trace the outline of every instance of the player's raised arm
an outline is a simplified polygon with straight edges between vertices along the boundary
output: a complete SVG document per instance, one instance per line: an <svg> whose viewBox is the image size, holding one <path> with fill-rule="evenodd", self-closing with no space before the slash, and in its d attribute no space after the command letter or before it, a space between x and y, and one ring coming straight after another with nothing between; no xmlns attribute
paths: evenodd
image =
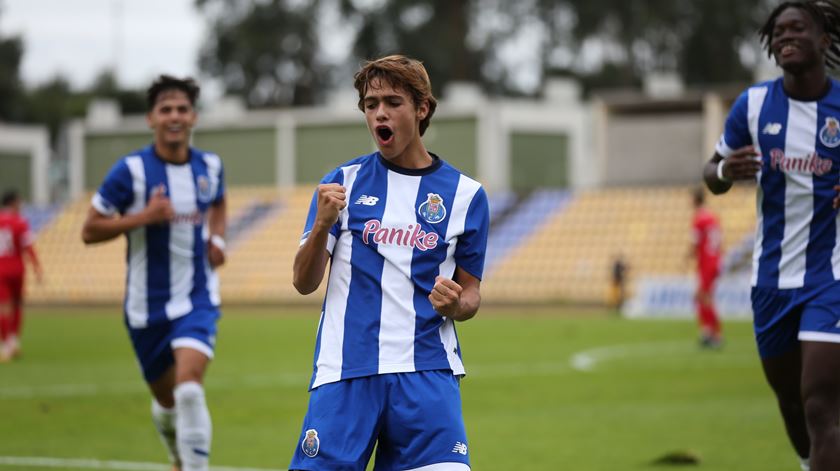
<svg viewBox="0 0 840 471"><path fill-rule="evenodd" d="M480 280L460 267L456 267L455 280L451 280L442 276L436 276L435 284L428 298L437 312L456 321L463 321L468 320L475 316L480 306Z"/></svg>
<svg viewBox="0 0 840 471"><path fill-rule="evenodd" d="M111 240L124 233L145 225L163 223L171 221L175 215L170 201L162 187L158 187L150 197L145 209L141 212L119 216L111 216L104 214L94 206L90 208L82 229L82 239L87 244Z"/></svg>
<svg viewBox="0 0 840 471"><path fill-rule="evenodd" d="M208 255L208 259L212 268L217 268L225 263L225 252L226 246L224 237L226 232L226 202L225 198L221 198L208 208L208 226L210 237L207 245Z"/></svg>
<svg viewBox="0 0 840 471"><path fill-rule="evenodd" d="M323 278L329 256L328 245L330 230L338 220L340 213L346 206L346 189L338 183L329 183L319 185L316 191L317 212L313 224L305 241L300 247L294 261L293 270L294 270L293 283L298 292L302 294L308 294L314 292L319 286Z"/></svg>
<svg viewBox="0 0 840 471"><path fill-rule="evenodd" d="M761 167L761 161L754 147L750 145L742 147L734 151L732 155L726 159L717 152L704 167L704 180L710 191L714 194L719 194L727 192L731 188L733 181L744 180L754 180Z"/></svg>

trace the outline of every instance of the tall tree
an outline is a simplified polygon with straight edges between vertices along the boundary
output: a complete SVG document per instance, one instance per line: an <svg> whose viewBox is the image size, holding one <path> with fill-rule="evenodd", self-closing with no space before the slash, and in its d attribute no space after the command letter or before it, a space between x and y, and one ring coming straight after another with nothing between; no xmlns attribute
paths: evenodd
<svg viewBox="0 0 840 471"><path fill-rule="evenodd" d="M473 47L469 40L472 0L398 0L382 2L371 8L369 2L355 0L342 0L340 6L345 20L360 25L354 42L353 53L357 59L366 60L389 54L400 53L423 60L437 93L450 81L481 82L483 78L480 72L483 52Z"/></svg>
<svg viewBox="0 0 840 471"><path fill-rule="evenodd" d="M61 76L57 76L49 81L33 89L27 91L25 101L25 113L23 117L24 122L45 124L54 143L62 127L69 119L84 116L91 96L87 93L73 92L67 79Z"/></svg>
<svg viewBox="0 0 840 471"><path fill-rule="evenodd" d="M636 82L650 72L659 71L678 72L688 84L702 84L748 80L749 72L739 55L742 44L754 40L760 12L768 0L740 0L736 2L725 0L628 0L621 2L606 0L566 0L574 16L572 34L577 50L588 41L599 42L602 54L600 63L605 70L624 71L621 75L629 82ZM549 0L540 0L541 16L549 18L560 2ZM561 43L553 42L552 48L569 48Z"/></svg>
<svg viewBox="0 0 840 471"><path fill-rule="evenodd" d="M224 0L196 0L196 6L210 17L211 37L200 53L199 64L202 71L222 80L226 93L243 96L251 107L311 104L320 100L327 84L326 70L318 60L318 33L316 28L320 1L316 0L285 1L281 0L256 1Z"/></svg>
<svg viewBox="0 0 840 471"><path fill-rule="evenodd" d="M114 100L118 103L123 114L142 114L146 112L147 108L144 91L140 90L132 90L123 88L119 83L113 69L105 69L96 77L89 91L91 98L108 98Z"/></svg>
<svg viewBox="0 0 840 471"><path fill-rule="evenodd" d="M4 37L0 33L0 120L11 121L20 119L22 112L22 102L23 86L20 77L20 66L24 52L22 40L18 37Z"/></svg>
<svg viewBox="0 0 840 471"><path fill-rule="evenodd" d="M227 92L244 96L251 106L310 104L322 100L325 90L339 80L345 84L348 69L354 70L359 61L398 52L423 60L439 93L448 82L460 80L479 82L492 94L536 94L547 74L558 69L585 79L588 83L609 86L638 85L649 72L677 72L690 84L742 81L748 78L750 64L744 64L740 53L744 44L752 41L763 9L771 0L592 0L326 0L196 0L196 5L210 18L211 37L201 55L201 70L222 80ZM337 38L351 42L350 57L344 63L325 62L322 40ZM329 31L321 18L337 14L343 31Z"/></svg>

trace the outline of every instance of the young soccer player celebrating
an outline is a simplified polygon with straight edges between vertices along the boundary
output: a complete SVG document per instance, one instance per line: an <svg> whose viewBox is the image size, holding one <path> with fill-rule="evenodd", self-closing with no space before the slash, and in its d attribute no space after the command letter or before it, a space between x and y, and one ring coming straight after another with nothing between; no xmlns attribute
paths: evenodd
<svg viewBox="0 0 840 471"><path fill-rule="evenodd" d="M294 286L303 295L317 290L330 260L327 292L317 336L309 405L290 470L364 470L376 445L375 470L381 470L469 471L468 443L461 411L459 379L464 373L454 322L467 320L477 314L489 219L486 194L480 185L425 148L421 139L437 106L427 73L420 62L401 56L389 56L366 63L355 76L360 108L379 151L351 160L325 176L315 192L294 266Z"/></svg>
<svg viewBox="0 0 840 471"><path fill-rule="evenodd" d="M215 268L224 263L226 211L222 163L219 156L189 147L191 130L198 118L194 107L200 90L192 79L180 79L163 75L147 91L147 121L154 134L153 144L118 160L95 195L82 231L83 240L86 244L111 240L124 233L128 239L127 280L124 307L125 321L145 379L153 395L152 418L176 468L185 471L207 471L211 440L211 424L203 386L203 376L213 355L220 300Z"/></svg>
<svg viewBox="0 0 840 471"><path fill-rule="evenodd" d="M805 470L832 471L840 469L840 277L840 227L838 223L836 188L840 171L840 83L827 76L826 68L840 64L840 10L834 2L823 0L785 1L775 8L760 31L761 42L783 71L781 78L750 87L735 101L714 155L704 170L705 181L713 193L725 193L735 180L757 180L757 227L753 260L752 295L755 334L766 379L776 395L787 432Z"/></svg>

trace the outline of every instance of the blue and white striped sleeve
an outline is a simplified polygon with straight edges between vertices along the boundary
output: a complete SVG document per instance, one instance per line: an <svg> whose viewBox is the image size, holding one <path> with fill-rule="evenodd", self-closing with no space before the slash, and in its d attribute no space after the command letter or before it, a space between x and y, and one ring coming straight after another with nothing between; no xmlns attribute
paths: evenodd
<svg viewBox="0 0 840 471"><path fill-rule="evenodd" d="M97 192L92 199L92 206L101 214L107 216L112 216L118 213L122 215L132 203L134 198L132 176L125 159L120 159L110 170L106 176Z"/></svg>
<svg viewBox="0 0 840 471"><path fill-rule="evenodd" d="M489 227L489 207L487 195L481 186L476 192L468 208L463 234L459 236L454 255L456 265L460 267L478 279L482 279L486 251Z"/></svg>
<svg viewBox="0 0 840 471"><path fill-rule="evenodd" d="M738 97L733 105L727 118L723 132L715 150L720 155L725 158L729 157L739 148L752 144L752 138L749 131L748 120L748 110L749 92L745 91Z"/></svg>

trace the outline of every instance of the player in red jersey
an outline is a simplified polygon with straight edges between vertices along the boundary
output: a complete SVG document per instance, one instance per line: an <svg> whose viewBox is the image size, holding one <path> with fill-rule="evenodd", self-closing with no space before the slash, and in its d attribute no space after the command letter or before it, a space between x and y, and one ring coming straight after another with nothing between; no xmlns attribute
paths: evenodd
<svg viewBox="0 0 840 471"><path fill-rule="evenodd" d="M41 280L42 270L33 246L33 238L26 221L19 213L21 201L17 192L13 190L4 193L2 197L2 208L0 208L0 340L3 344L0 348L0 362L6 362L20 354L20 333L22 321L23 288L24 284L24 253L29 260L34 270L37 280Z"/></svg>
<svg viewBox="0 0 840 471"><path fill-rule="evenodd" d="M721 345L721 325L714 304L714 285L720 271L719 267L721 255L722 236L717 216L705 206L705 194L703 188L697 188L693 194L694 214L692 224L692 244L690 248L689 257L696 258L699 282L695 297L695 301L701 333L701 347L716 348Z"/></svg>

